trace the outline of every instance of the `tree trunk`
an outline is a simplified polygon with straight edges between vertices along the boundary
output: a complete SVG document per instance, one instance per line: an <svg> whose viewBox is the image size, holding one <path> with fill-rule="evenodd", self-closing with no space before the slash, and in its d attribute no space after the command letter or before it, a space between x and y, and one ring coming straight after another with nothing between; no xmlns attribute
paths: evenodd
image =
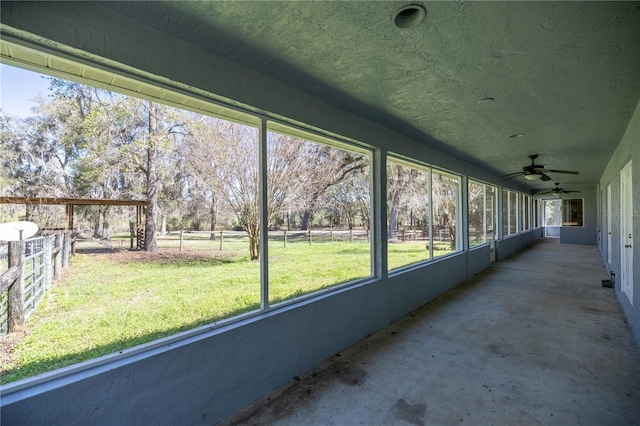
<svg viewBox="0 0 640 426"><path fill-rule="evenodd" d="M250 236L250 252L251 260L259 260L260 250L259 236Z"/></svg>
<svg viewBox="0 0 640 426"><path fill-rule="evenodd" d="M249 241L250 255L251 260L258 260L260 256L260 240L259 229L246 229L249 237Z"/></svg>
<svg viewBox="0 0 640 426"><path fill-rule="evenodd" d="M307 230L309 229L309 225L311 214L312 213L308 210L305 210L303 214L300 230Z"/></svg>
<svg viewBox="0 0 640 426"><path fill-rule="evenodd" d="M400 191L398 190L394 192L392 199L390 215L389 214L388 238L391 240L396 240L397 238L398 221L398 217L400 201Z"/></svg>
<svg viewBox="0 0 640 426"><path fill-rule="evenodd" d="M146 213L145 234L144 238L145 242L145 251L152 253L157 253L158 251L156 236L157 204L159 181L157 170L158 144L158 109L157 105L149 101L149 136L147 152L147 194Z"/></svg>
<svg viewBox="0 0 640 426"><path fill-rule="evenodd" d="M166 236L166 215L163 211L161 214L161 226L160 235L162 236Z"/></svg>
<svg viewBox="0 0 640 426"><path fill-rule="evenodd" d="M102 237L107 240L110 240L109 225L110 224L106 221L104 221L103 224L103 228Z"/></svg>
<svg viewBox="0 0 640 426"><path fill-rule="evenodd" d="M100 211L98 211L94 216L94 228L93 237L96 238L100 238L101 234L100 236Z"/></svg>
<svg viewBox="0 0 640 426"><path fill-rule="evenodd" d="M133 221L129 221L130 231L130 249L133 250L134 248L134 240L135 242L137 237L136 234L136 229L135 222Z"/></svg>
<svg viewBox="0 0 640 426"><path fill-rule="evenodd" d="M215 194L212 195L211 210L211 220L210 229L211 233L210 236L210 240L215 240L215 233L217 222L217 206L216 201Z"/></svg>

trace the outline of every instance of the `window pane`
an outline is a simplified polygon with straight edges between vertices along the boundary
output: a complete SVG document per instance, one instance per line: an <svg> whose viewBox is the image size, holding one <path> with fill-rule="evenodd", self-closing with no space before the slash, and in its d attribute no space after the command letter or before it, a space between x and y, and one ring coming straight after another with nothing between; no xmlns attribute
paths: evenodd
<svg viewBox="0 0 640 426"><path fill-rule="evenodd" d="M518 203L518 194L515 192L509 191L509 235L514 234L518 232L517 225Z"/></svg>
<svg viewBox="0 0 640 426"><path fill-rule="evenodd" d="M46 290L51 295L33 311L26 326L28 332L8 363L3 363L4 383L141 344L260 308L260 269L256 257L256 239L259 235L258 131L255 127L198 114L162 104L55 78L26 116L12 116L4 122L2 148L14 153L12 167L2 167L0 178L18 196L122 200L144 200L157 194L147 207L147 253L135 248L144 241L142 208L105 204L73 207L75 230L91 238L81 237L76 240L75 255L59 280L52 282ZM64 205L47 208L34 206L31 217L45 234L69 223ZM3 216L2 221L15 219ZM19 81L5 83L19 85Z"/></svg>
<svg viewBox="0 0 640 426"><path fill-rule="evenodd" d="M486 229L487 239L492 240L496 239L496 227L497 225L496 220L497 214L496 210L497 196L497 188L490 186L486 186L486 209L485 213L486 217Z"/></svg>
<svg viewBox="0 0 640 426"><path fill-rule="evenodd" d="M563 199L562 202L563 221L562 224L564 226L583 226L583 199Z"/></svg>
<svg viewBox="0 0 640 426"><path fill-rule="evenodd" d="M523 195L523 225L522 229L524 230L528 230L530 226L530 197L526 195Z"/></svg>
<svg viewBox="0 0 640 426"><path fill-rule="evenodd" d="M414 167L389 159L387 166L387 189L388 246L388 270L430 259L429 244L429 170L422 168Z"/></svg>
<svg viewBox="0 0 640 426"><path fill-rule="evenodd" d="M503 188L502 193L502 233L503 237L510 235L509 228L510 217L509 212L509 202L510 204L509 195L509 191Z"/></svg>
<svg viewBox="0 0 640 426"><path fill-rule="evenodd" d="M469 200L468 205L469 227L469 245L472 247L486 242L487 238L486 234L487 228L487 219L491 220L489 215L487 213L491 208L486 204L485 189L485 185L471 181L470 180L468 186ZM488 206L489 210L487 211Z"/></svg>
<svg viewBox="0 0 640 426"><path fill-rule="evenodd" d="M445 255L458 250L457 239L457 204L459 195L460 183L460 177L435 170L432 170L432 191L433 213L433 228L432 232L433 244L433 257Z"/></svg>
<svg viewBox="0 0 640 426"><path fill-rule="evenodd" d="M546 226L562 226L561 207L561 200L546 200L545 203L545 222Z"/></svg>
<svg viewBox="0 0 640 426"><path fill-rule="evenodd" d="M369 239L370 210L369 155L314 142L311 134L305 139L285 133L269 131L267 135L267 174L269 229L269 303L276 303L319 290L372 275L370 237Z"/></svg>

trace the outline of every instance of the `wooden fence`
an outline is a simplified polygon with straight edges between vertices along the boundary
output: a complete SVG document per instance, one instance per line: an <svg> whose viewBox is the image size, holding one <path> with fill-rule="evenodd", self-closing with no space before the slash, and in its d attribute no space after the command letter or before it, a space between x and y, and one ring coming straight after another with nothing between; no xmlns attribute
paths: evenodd
<svg viewBox="0 0 640 426"><path fill-rule="evenodd" d="M310 244L322 242L347 241L352 242L365 241L369 242L369 230L322 230L268 231L268 237L270 242L281 242L285 248L289 242L306 242ZM208 235L214 243L216 248L220 250L225 250L225 241L235 241L244 240L248 241L248 236L246 232L242 231L230 231L226 230L216 231L194 231L180 230L179 233L179 250L182 251L185 244L185 240L189 240L189 234L204 235Z"/></svg>
<svg viewBox="0 0 640 426"><path fill-rule="evenodd" d="M11 242L7 245L0 247L0 271L4 271L0 277L0 337L10 332L23 330L26 320L33 312L38 304L42 301L47 290L51 285L53 281L59 278L63 269L67 267L71 256L74 250L74 240L71 231L64 231L51 235L29 239L23 241Z"/></svg>

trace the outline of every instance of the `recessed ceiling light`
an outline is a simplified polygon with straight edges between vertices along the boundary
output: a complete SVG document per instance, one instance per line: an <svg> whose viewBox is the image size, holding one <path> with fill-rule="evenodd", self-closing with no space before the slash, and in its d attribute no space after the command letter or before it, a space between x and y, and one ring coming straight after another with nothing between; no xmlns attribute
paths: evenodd
<svg viewBox="0 0 640 426"><path fill-rule="evenodd" d="M394 24L398 27L403 29L412 27L421 23L424 19L426 15L426 11L423 6L417 5L408 5L401 8L395 13L394 18Z"/></svg>

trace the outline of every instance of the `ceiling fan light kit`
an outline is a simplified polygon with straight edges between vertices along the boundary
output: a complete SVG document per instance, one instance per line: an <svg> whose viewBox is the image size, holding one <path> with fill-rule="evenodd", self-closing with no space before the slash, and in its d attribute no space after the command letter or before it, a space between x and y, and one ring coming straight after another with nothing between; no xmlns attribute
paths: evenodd
<svg viewBox="0 0 640 426"><path fill-rule="evenodd" d="M528 173L530 174L525 174L524 176L526 180L530 180L531 181L541 179L541 175L540 175L537 173Z"/></svg>

